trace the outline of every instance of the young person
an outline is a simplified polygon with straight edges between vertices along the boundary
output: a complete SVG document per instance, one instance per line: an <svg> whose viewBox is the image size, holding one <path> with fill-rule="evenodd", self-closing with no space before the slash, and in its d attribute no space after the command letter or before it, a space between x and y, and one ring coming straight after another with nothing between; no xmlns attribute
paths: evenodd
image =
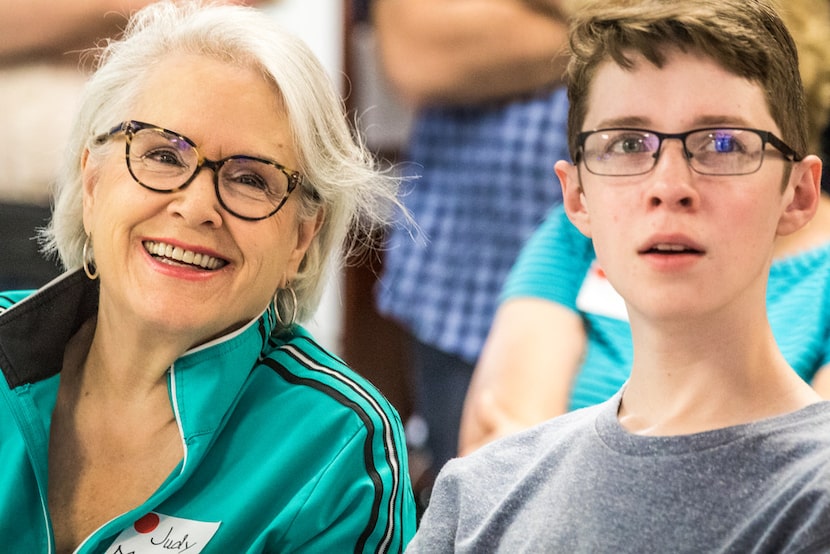
<svg viewBox="0 0 830 554"><path fill-rule="evenodd" d="M563 552L816 552L830 549L830 407L786 362L773 338L766 312L766 286L776 245L811 221L819 199L821 163L817 156L805 156L806 113L795 45L777 13L767 0L706 0L679 3L672 0L602 1L576 15L571 33L572 58L569 69L569 145L575 163L557 162L567 217L592 241L604 273L626 302L634 353L630 379L619 393L604 403L565 415L450 462L441 473L410 552L472 552L533 550Z"/></svg>
<svg viewBox="0 0 830 554"><path fill-rule="evenodd" d="M523 429L569 411L603 402L613 396L628 378L632 360L631 334L623 299L615 291L596 262L592 241L570 223L561 205L554 208L524 246L502 289L501 303L476 367L465 402L459 438L459 455L464 455L499 437ZM823 191L816 214L809 224L776 244L767 287L767 313L773 333L783 355L792 368L822 396L830 400L830 190L823 181ZM807 152L822 152L821 135L830 115L830 40L830 4L825 0L788 0L782 17L797 46L808 114Z"/></svg>

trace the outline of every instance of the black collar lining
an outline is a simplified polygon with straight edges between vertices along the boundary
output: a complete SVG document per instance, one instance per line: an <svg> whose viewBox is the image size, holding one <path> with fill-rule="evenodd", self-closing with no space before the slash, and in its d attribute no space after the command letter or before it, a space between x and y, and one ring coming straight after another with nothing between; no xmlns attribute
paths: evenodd
<svg viewBox="0 0 830 554"><path fill-rule="evenodd" d="M70 338L75 334L84 322L97 313L99 292L98 282L90 280L79 270L51 283L11 308L0 314L0 367L11 389L50 378L61 370L65 347Z"/></svg>

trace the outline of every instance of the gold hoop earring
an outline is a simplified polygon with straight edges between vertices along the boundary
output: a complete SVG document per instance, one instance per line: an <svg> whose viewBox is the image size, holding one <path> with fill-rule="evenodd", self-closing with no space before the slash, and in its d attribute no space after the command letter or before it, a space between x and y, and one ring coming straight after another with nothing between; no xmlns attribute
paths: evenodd
<svg viewBox="0 0 830 554"><path fill-rule="evenodd" d="M276 320L281 327L286 328L292 327L295 323L298 309L298 303L296 294L292 287L288 285L284 288L278 289L274 295L273 300ZM291 310L291 318L286 322L283 318L280 312L280 302L279 300L280 292L286 289L290 294L292 307Z"/></svg>
<svg viewBox="0 0 830 554"><path fill-rule="evenodd" d="M99 274L93 258L91 233L87 233L83 247L82 258L83 268L85 273L90 280L94 280L98 278Z"/></svg>

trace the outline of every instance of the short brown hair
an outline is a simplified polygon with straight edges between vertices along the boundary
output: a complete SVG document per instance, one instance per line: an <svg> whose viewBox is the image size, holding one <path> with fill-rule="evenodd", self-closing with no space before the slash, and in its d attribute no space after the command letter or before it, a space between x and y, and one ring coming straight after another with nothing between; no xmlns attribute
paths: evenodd
<svg viewBox="0 0 830 554"><path fill-rule="evenodd" d="M626 69L633 67L632 54L639 54L658 67L664 65L668 47L702 54L712 59L729 72L756 83L763 89L771 115L781 130L782 138L800 154L804 154L807 146L807 118L804 93L799 71L797 49L792 37L772 3L765 0L599 0L574 13L570 37L571 57L568 68L568 94L570 105L568 124L569 147L571 155L575 160L577 135L582 129L586 114L591 82L599 65L609 60Z"/></svg>

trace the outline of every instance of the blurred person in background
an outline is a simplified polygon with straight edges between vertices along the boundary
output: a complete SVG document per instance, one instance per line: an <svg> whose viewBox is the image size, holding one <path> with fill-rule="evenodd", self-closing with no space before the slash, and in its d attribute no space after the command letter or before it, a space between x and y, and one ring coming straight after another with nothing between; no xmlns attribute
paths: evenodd
<svg viewBox="0 0 830 554"><path fill-rule="evenodd" d="M48 223L51 188L58 172L58 161L68 138L69 128L87 72L82 67L82 53L101 39L117 35L125 24L127 14L155 0L104 0L97 2L85 2L42 0L6 0L0 4L0 106L0 207L0 290L12 288L36 288L59 274L59 265L40 254L36 239L37 229Z"/></svg>
<svg viewBox="0 0 830 554"><path fill-rule="evenodd" d="M566 7L562 1L484 0L375 0L373 7L382 64L395 90L417 111L404 153L406 176L414 178L401 197L423 233L413 241L404 228L393 232L385 244L383 273L376 289L379 312L401 323L410 339L415 396L413 421L426 422L426 451L435 472L457 452L458 430L464 396L496 308L498 294L522 244L561 196L552 172L554 161L567 155L566 128L567 98L561 85L566 45Z"/></svg>

